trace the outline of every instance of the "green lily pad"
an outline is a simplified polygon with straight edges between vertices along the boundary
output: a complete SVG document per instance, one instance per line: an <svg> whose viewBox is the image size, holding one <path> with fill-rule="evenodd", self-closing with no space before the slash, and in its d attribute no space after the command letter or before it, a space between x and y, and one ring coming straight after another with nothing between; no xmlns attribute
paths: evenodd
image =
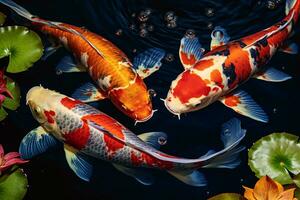
<svg viewBox="0 0 300 200"><path fill-rule="evenodd" d="M274 133L262 138L255 143L250 149L248 153L248 163L250 167L255 174L258 178L267 175L278 182L282 184L292 184L293 181L289 173L295 174L295 175L300 173L300 143L298 143L299 137L291 134L285 133Z"/></svg>
<svg viewBox="0 0 300 200"><path fill-rule="evenodd" d="M16 73L21 72L26 70L30 67L38 60L39 60L43 53L43 47L42 42L39 36L34 32L25 27L19 26L9 26L5 27L0 27L0 59L6 56L10 57L8 66L7 71L11 73Z"/></svg>
<svg viewBox="0 0 300 200"><path fill-rule="evenodd" d="M0 12L0 25L1 27L4 23L6 19L6 15L4 13Z"/></svg>
<svg viewBox="0 0 300 200"><path fill-rule="evenodd" d="M0 107L0 121L4 120L7 116L8 114L4 109L3 107Z"/></svg>
<svg viewBox="0 0 300 200"><path fill-rule="evenodd" d="M245 198L239 194L233 193L225 193L218 195L208 199L209 200L244 200Z"/></svg>
<svg viewBox="0 0 300 200"><path fill-rule="evenodd" d="M294 183L296 184L299 189L300 187L300 174L299 174L294 177L293 178Z"/></svg>
<svg viewBox="0 0 300 200"><path fill-rule="evenodd" d="M13 97L13 99L8 97L6 98L5 99L2 105L2 106L11 110L16 110L20 105L20 97L21 99L20 93L20 89L17 83L11 79L7 77L6 78L6 82L7 80L6 86L7 88L11 93Z"/></svg>
<svg viewBox="0 0 300 200"><path fill-rule="evenodd" d="M20 169L15 169L17 170L11 170L11 172L6 173L1 176L0 179L0 199L7 200L22 200L24 197L27 191L27 188L28 182L27 178L24 174Z"/></svg>

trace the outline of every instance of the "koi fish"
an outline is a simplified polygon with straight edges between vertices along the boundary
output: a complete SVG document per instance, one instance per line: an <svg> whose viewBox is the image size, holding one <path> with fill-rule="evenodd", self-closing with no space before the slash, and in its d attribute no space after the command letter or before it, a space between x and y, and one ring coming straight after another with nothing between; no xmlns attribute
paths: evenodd
<svg viewBox="0 0 300 200"><path fill-rule="evenodd" d="M113 118L86 104L77 100L39 86L31 88L27 95L26 100L35 119L39 122L40 126L27 134L23 139L20 145L19 151L23 159L29 159L48 150L50 148L63 142L66 159L71 169L82 179L86 181L90 180L92 173L92 165L89 160L89 156L109 162L118 170L129 176L134 178L142 184L149 185L153 183L153 178L150 173L146 173L145 170L150 169L157 169L166 171L184 183L194 186L203 186L207 184L204 175L197 170L200 168L235 168L239 163L238 154L245 148L237 146L245 136L246 130L242 129L239 120L235 119L230 120L222 126L222 130L221 139L224 145L224 149L217 151L210 150L208 153L196 159L187 159L169 155L158 150L160 146L165 144L167 140L167 135L162 132L151 132L142 134L137 136L132 132Z"/></svg>
<svg viewBox="0 0 300 200"><path fill-rule="evenodd" d="M59 22L55 22L41 19L31 14L23 8L10 0L0 0L1 3L9 7L21 16L29 20L36 29L46 34L60 42L65 48L70 50L75 57L65 56L57 66L57 73L68 72L78 72L87 71L98 87L91 83L85 84L73 93L73 97L84 102L93 102L107 98L111 100L114 105L126 115L138 122L142 122L146 121L152 117L153 113L152 105L148 91L146 86L142 79L147 77L159 69L161 65L161 61L165 54L164 50L157 48L152 48L138 55L132 64L125 54L117 47L112 43L104 38L83 28ZM45 58L54 52L60 45L46 48ZM77 61L77 64L74 60L74 57Z"/></svg>
<svg viewBox="0 0 300 200"><path fill-rule="evenodd" d="M218 100L226 106L243 115L262 122L268 122L268 116L261 108L246 92L234 89L251 78L255 78L272 82L279 82L287 80L292 77L276 69L265 67L277 50L281 50L288 53L295 54L298 52L296 44L287 44L286 41L292 33L293 26L298 20L300 5L300 0L287 0L286 5L286 17L278 23L264 30L237 40L231 41L224 28L218 27L212 32L211 51L205 54L204 53L197 37L193 36L187 35L182 39L179 51L180 59L185 69L172 83L166 98L163 100L166 107L170 112L176 115L180 118L180 114L199 110L213 103Z"/></svg>

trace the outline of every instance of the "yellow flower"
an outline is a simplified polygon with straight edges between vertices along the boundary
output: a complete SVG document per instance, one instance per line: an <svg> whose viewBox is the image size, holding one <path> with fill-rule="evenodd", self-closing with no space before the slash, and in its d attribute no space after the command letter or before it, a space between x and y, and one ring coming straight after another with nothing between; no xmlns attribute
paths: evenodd
<svg viewBox="0 0 300 200"><path fill-rule="evenodd" d="M279 183L273 180L267 176L264 176L258 181L253 189L243 186L245 190L244 197L248 200L297 200L297 198L294 198L294 194L295 188L284 190L283 186Z"/></svg>

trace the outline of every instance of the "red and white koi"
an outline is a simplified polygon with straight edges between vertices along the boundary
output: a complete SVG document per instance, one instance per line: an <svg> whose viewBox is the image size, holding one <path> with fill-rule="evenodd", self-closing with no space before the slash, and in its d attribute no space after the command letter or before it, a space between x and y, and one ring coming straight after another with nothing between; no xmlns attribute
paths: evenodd
<svg viewBox="0 0 300 200"><path fill-rule="evenodd" d="M278 82L287 80L291 78L289 75L272 68L266 68L265 66L272 57L280 48L289 53L297 53L297 46L293 44L286 46L285 42L291 34L293 26L298 20L300 5L300 0L287 0L286 5L286 17L278 23L262 31L240 39L229 42L229 37L224 29L217 27L212 34L211 51L203 55L203 51L197 38L193 37L187 37L182 38L179 52L181 61L185 69L172 83L169 91L164 103L168 110L174 114L180 116L180 114L198 110L203 108L218 100L228 107L241 114L262 122L268 122L268 117L265 113L252 99L245 91L235 91L238 86L245 82L252 77L273 82Z"/></svg>
<svg viewBox="0 0 300 200"><path fill-rule="evenodd" d="M35 119L39 122L41 126L28 133L22 141L19 150L22 158L27 159L44 152L61 141L63 143L67 161L72 170L81 178L87 181L91 178L92 166L87 159L87 155L110 162L119 170L124 173L135 178L140 182L147 185L151 184L153 180L149 173L145 173L139 168L151 168L165 170L178 179L187 184L195 186L202 186L206 184L205 177L196 169L203 168L234 168L239 164L238 153L244 149L237 146L244 137L246 131L241 128L239 120L233 119L223 125L221 137L225 148L217 152L211 150L202 157L195 159L187 159L169 155L158 150L159 146L165 144L167 137L165 133L159 132L155 132L145 133L137 136L120 123L114 119L94 108L77 100L47 89L38 86L32 88L27 95L27 102Z"/></svg>
<svg viewBox="0 0 300 200"><path fill-rule="evenodd" d="M57 72L78 72L87 71L97 86L97 87L90 83L85 84L74 93L73 97L85 102L89 102L101 100L105 98L109 98L115 106L125 114L138 122L144 122L151 118L153 114L151 99L146 86L142 79L145 78L159 69L161 65L161 61L165 53L162 49L154 48L148 50L140 54L134 59L133 65L125 54L117 47L112 43L99 35L91 32L86 29L63 23L44 20L33 15L23 8L10 0L0 0L1 3L9 7L17 13L30 21L33 26L40 31L57 40L66 48L72 52L74 57L79 63L75 63L73 57L67 56L63 58L57 67ZM46 57L58 48L55 47L46 48L47 54L44 56Z"/></svg>

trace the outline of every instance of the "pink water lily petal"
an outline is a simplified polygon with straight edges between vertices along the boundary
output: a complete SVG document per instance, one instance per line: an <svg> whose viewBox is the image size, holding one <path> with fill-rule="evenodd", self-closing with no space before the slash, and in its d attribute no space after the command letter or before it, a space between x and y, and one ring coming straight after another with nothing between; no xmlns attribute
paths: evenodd
<svg viewBox="0 0 300 200"><path fill-rule="evenodd" d="M21 156L20 155L18 152L9 152L11 153L7 153L4 157L5 160L8 161L11 159Z"/></svg>
<svg viewBox="0 0 300 200"><path fill-rule="evenodd" d="M4 167L9 166L10 166L17 164L21 164L29 162L27 160L23 160L19 158L14 158L12 159L11 159L7 161L4 163Z"/></svg>
<svg viewBox="0 0 300 200"><path fill-rule="evenodd" d="M2 145L0 143L0 160L4 155L4 150Z"/></svg>

